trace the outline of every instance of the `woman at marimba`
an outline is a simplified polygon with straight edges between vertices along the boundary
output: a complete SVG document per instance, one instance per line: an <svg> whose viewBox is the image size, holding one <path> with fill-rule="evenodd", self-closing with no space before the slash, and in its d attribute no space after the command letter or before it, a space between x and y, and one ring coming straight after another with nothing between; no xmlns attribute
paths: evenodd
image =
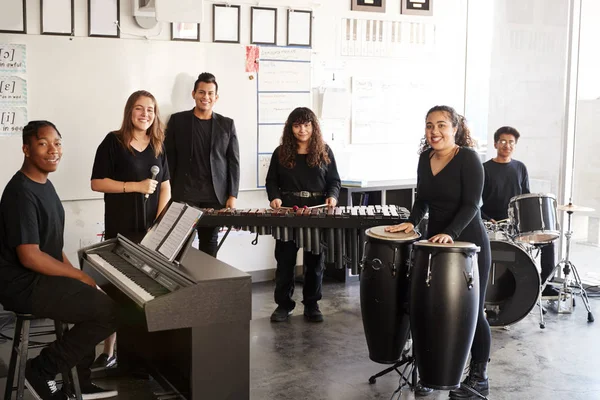
<svg viewBox="0 0 600 400"><path fill-rule="evenodd" d="M332 207L336 206L341 184L333 152L324 142L316 115L308 108L300 107L292 111L285 124L280 145L273 153L266 179L266 188L271 207L275 209L282 207L307 207L324 204ZM293 240L288 241L276 240L275 257L277 261L275 299L278 306L271 316L271 322L284 322L292 314L295 304L293 299L296 259L298 248ZM317 254L305 251L303 255L304 265L304 278L303 293L304 315L307 320L313 322L323 322L323 316L317 303L322 297L321 291L324 266L324 252Z"/></svg>
<svg viewBox="0 0 600 400"><path fill-rule="evenodd" d="M489 240L480 216L480 204L484 181L483 167L476 152L472 150L473 144L465 119L450 106L435 106L428 111L426 118L425 137L422 139L417 174L418 180L416 198L408 222L393 226L387 229L393 232L400 231L411 232L422 219L426 212L429 212L428 233L430 243L452 243L456 240L474 243L481 248L478 257L479 279L480 290L478 315L473 342L471 348L471 360L469 373L463 384L484 395L489 393L488 379L486 370L490 353L491 337L489 325L484 313L485 290L491 263L491 256ZM450 399L476 399L468 390L460 388L450 392ZM423 387L419 392L423 395L432 390Z"/></svg>

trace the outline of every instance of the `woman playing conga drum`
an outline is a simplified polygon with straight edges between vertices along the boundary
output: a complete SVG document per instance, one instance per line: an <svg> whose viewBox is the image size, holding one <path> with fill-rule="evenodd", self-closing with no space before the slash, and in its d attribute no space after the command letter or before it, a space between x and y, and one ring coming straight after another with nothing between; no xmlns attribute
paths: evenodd
<svg viewBox="0 0 600 400"><path fill-rule="evenodd" d="M426 116L425 137L422 139L417 173L418 179L416 198L408 222L387 228L392 232L403 231L409 233L429 211L429 219L427 231L429 241L436 243L452 243L456 241L470 242L482 248L477 256L479 272L479 307L474 337L471 349L471 361L468 375L463 384L483 395L487 395L489 391L488 379L486 370L490 352L491 337L489 325L484 314L485 291L491 262L490 243L480 215L480 205L484 181L483 167L476 152L470 148L474 145L464 119L450 106L435 106L429 110ZM478 398L466 390L461 388L450 392L450 399L473 399ZM427 388L420 388L418 394L427 394Z"/></svg>

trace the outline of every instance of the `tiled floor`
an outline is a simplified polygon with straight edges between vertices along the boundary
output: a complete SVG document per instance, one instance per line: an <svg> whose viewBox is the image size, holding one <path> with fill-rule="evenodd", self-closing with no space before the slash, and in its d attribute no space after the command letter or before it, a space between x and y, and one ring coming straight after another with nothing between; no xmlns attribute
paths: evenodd
<svg viewBox="0 0 600 400"><path fill-rule="evenodd" d="M251 323L251 400L358 400L369 399L390 400L399 380L395 373L379 378L375 384L368 384L368 377L387 366L369 361L360 312L358 283L348 284L326 282L321 307L326 319L323 324L311 324L303 321L301 304L288 323L270 324L269 317L274 307L272 300L273 283L255 284L253 290L253 319ZM536 308L528 317L507 329L497 328L493 329L492 361L489 367L491 391L489 398L494 400L561 399L591 400L600 398L600 321L588 324L582 304L579 300L574 314L557 314L550 309L546 317L547 326L545 330L539 329ZM127 378L98 381L101 385L120 389L118 399L136 400L155 399L153 392L160 391L154 382ZM8 363L8 344L1 344L0 358ZM447 399L447 392L438 392L427 399ZM414 394L405 389L399 399L413 399ZM600 302L592 299L592 304L600 318ZM4 386L4 379L0 379L0 391Z"/></svg>

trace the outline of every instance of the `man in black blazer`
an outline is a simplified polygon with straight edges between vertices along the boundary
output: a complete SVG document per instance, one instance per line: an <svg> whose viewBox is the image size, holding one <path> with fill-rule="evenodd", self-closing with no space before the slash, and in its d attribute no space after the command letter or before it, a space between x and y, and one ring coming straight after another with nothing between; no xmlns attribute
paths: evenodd
<svg viewBox="0 0 600 400"><path fill-rule="evenodd" d="M236 199L238 195L240 170L239 161L239 145L233 120L212 111L214 105L218 99L218 85L214 75L204 72L197 77L192 94L196 104L194 109L173 114L168 122L165 143L171 179L172 193L173 200L187 203L200 208L234 208ZM219 228L198 228L199 248L206 253L216 257Z"/></svg>

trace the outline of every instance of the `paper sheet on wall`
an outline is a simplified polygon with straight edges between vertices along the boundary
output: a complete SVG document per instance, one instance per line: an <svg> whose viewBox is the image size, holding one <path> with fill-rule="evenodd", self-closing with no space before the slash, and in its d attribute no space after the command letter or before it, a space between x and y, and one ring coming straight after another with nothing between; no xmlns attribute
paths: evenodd
<svg viewBox="0 0 600 400"><path fill-rule="evenodd" d="M258 101L259 113L259 124L270 123L275 123L279 124L284 123L291 112L297 107L310 107L311 103L310 98L311 94L309 92L305 93L299 92L301 93L259 93Z"/></svg>
<svg viewBox="0 0 600 400"><path fill-rule="evenodd" d="M0 72L7 73L26 73L26 46L21 44L10 44L0 43Z"/></svg>
<svg viewBox="0 0 600 400"><path fill-rule="evenodd" d="M352 123L351 144L396 143L405 143L416 147L423 134L423 122L424 114L430 106L430 99L435 97L435 93L427 82L394 81L372 78L362 78L352 77Z"/></svg>
<svg viewBox="0 0 600 400"><path fill-rule="evenodd" d="M321 114L321 118L332 119L346 119L350 118L351 102L351 96L346 88L326 88L323 94L323 101Z"/></svg>
<svg viewBox="0 0 600 400"><path fill-rule="evenodd" d="M27 105L27 82L21 78L13 76L0 76L0 105L25 106Z"/></svg>
<svg viewBox="0 0 600 400"><path fill-rule="evenodd" d="M20 135L28 121L27 116L27 109L24 107L5 107L0 104L0 136L5 136Z"/></svg>
<svg viewBox="0 0 600 400"><path fill-rule="evenodd" d="M258 178L257 187L265 187L266 178L271 160L273 154L258 154Z"/></svg>
<svg viewBox="0 0 600 400"><path fill-rule="evenodd" d="M258 153L263 153L268 154L273 152L279 145L283 130L284 124L276 124L274 125L259 125L258 130Z"/></svg>

